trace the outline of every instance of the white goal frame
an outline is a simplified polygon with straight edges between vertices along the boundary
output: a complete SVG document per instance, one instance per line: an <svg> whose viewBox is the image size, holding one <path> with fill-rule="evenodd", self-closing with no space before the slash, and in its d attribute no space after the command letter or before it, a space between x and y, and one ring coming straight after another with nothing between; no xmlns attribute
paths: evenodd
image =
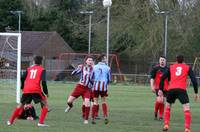
<svg viewBox="0 0 200 132"><path fill-rule="evenodd" d="M17 79L16 86L17 84L16 89L16 103L20 103L20 90L21 80L20 82L21 74L21 33L4 33L0 32L0 36L14 36L18 37L17 42L18 46L17 44Z"/></svg>

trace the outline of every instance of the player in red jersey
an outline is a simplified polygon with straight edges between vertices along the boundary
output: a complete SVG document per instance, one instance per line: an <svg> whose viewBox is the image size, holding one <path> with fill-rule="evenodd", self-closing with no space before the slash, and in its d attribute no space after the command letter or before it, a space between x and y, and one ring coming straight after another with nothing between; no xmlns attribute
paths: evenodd
<svg viewBox="0 0 200 132"><path fill-rule="evenodd" d="M165 102L163 98L159 96L158 95L159 86L161 77L166 70L168 70L168 67L166 65L166 58L164 56L160 56L159 59L159 64L155 65L152 69L150 75L151 75L150 84L152 92L156 94L156 98L154 108L154 119L156 120L158 119L157 115L158 117L158 110L159 112L159 120L162 120L163 119L164 107L164 102ZM166 95L168 84L168 78L166 78L164 82L164 94L165 92L164 96Z"/></svg>
<svg viewBox="0 0 200 132"><path fill-rule="evenodd" d="M72 73L72 75L79 74L81 74L80 79L80 81L78 82L70 96L68 97L67 104L67 109L66 107L65 112L69 112L70 110L73 106L73 102L80 96L82 96L83 100L84 100L83 103L82 109L84 117L84 124L88 124L89 113L90 109L90 93L92 82L91 77L92 79L93 62L93 58L91 56L87 56L85 63L87 63L83 65L79 65L77 69L75 69Z"/></svg>
<svg viewBox="0 0 200 132"><path fill-rule="evenodd" d="M35 64L29 67L23 75L21 79L21 87L23 91L23 93L21 99L21 103L17 105L12 114L9 121L7 121L7 125L12 125L14 122L15 118L19 116L20 113L24 107L25 104L30 104L32 101L33 100L35 104L40 103L41 105L41 113L38 124L39 127L45 127L49 125L44 124L44 120L48 111L48 107L46 97L48 97L48 91L46 81L46 73L45 69L41 66L43 57L39 56L35 56L37 57L34 57L34 62ZM41 81L42 83L42 89L41 86Z"/></svg>
<svg viewBox="0 0 200 132"><path fill-rule="evenodd" d="M168 89L167 97L167 101L165 111L164 120L164 124L163 131L168 131L169 127L170 116L171 106L175 101L176 99L180 99L179 100L183 106L184 115L185 123L185 132L190 132L191 116L190 110L189 99L186 89L187 85L187 76L189 75L193 85L195 94L195 101L197 101L199 97L198 94L198 86L197 81L193 72L192 68L188 65L183 62L184 61L184 57L182 55L178 55L176 58L177 63L171 65L168 71L164 73L161 79L160 86L159 95L162 96L163 92L162 92L164 84L164 80L166 77L170 77L170 83Z"/></svg>

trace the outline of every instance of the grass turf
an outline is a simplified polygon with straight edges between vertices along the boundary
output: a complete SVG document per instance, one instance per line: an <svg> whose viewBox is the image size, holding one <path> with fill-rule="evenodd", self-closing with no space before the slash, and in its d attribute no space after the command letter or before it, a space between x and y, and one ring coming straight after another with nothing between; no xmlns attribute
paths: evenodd
<svg viewBox="0 0 200 132"><path fill-rule="evenodd" d="M37 128L37 121L16 120L13 126L6 126L5 123L9 117L12 110L15 105L14 101L15 97L13 95L7 94L5 88L2 93L2 88L0 88L0 94L1 98L0 103L0 114L1 118L0 127L0 132L60 132L100 132L104 131L109 132L160 132L162 128L162 121L155 121L153 117L153 110L154 100L155 96L151 92L149 86L131 85L124 85L120 84L116 85L111 85L109 88L109 96L107 100L109 107L109 116L110 122L108 125L104 125L103 120L98 120L96 125L92 125L91 122L87 125L84 125L81 116L81 98L77 99L72 110L68 113L64 113L66 102L67 96L69 95L75 84L69 83L59 83L51 82L48 84L50 96L48 100L49 106L53 111L49 112L45 121L46 124L50 125L50 127L44 128ZM170 132L184 132L184 120L183 116L182 107L178 99L172 108L171 117ZM200 128L199 121L200 123L200 104L193 101L193 92L192 88L188 88L190 99L192 115L192 123L191 128L192 132L199 132ZM39 105L35 105L38 116L40 113L40 109ZM102 115L101 112L101 106L100 109L100 115Z"/></svg>

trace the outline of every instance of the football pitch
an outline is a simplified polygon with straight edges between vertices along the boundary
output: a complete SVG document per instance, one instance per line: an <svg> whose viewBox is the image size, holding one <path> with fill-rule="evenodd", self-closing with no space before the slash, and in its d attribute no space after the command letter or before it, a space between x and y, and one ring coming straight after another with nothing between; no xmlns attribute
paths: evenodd
<svg viewBox="0 0 200 132"><path fill-rule="evenodd" d="M49 94L50 96L48 100L49 106L53 111L49 112L45 121L46 124L50 125L50 127L44 128L37 128L37 121L16 120L14 125L10 126L6 126L5 123L9 117L12 110L15 105L13 95L0 94L0 114L1 118L0 125L0 132L162 132L162 122L154 120L153 113L153 106L155 97L152 93L149 86L139 85L126 85L118 84L109 86L109 96L107 100L109 107L109 115L110 123L107 125L104 124L103 119L97 121L96 125L91 124L91 120L87 125L83 124L83 121L81 117L81 105L82 99L80 98L75 102L72 110L68 113L64 113L64 108L65 110L67 96L69 95L75 84L73 83L68 83L48 82ZM184 132L184 121L182 107L177 99L175 106L174 104L172 108L171 117L170 132ZM200 103L193 100L193 88L188 89L189 94L192 114L192 123L191 128L192 132L200 132ZM37 116L40 114L40 108L37 104L36 109ZM100 115L102 115L101 112L101 105L100 108Z"/></svg>

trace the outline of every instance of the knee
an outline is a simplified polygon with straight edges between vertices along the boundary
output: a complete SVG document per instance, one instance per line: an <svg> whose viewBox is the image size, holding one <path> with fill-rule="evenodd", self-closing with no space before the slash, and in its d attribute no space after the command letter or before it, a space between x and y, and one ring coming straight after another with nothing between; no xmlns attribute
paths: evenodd
<svg viewBox="0 0 200 132"><path fill-rule="evenodd" d="M86 107L90 106L90 102L89 99L85 99L84 103L85 101L85 106L88 106Z"/></svg>
<svg viewBox="0 0 200 132"><path fill-rule="evenodd" d="M183 111L190 111L190 107L189 102L188 104L184 104L183 107Z"/></svg>

